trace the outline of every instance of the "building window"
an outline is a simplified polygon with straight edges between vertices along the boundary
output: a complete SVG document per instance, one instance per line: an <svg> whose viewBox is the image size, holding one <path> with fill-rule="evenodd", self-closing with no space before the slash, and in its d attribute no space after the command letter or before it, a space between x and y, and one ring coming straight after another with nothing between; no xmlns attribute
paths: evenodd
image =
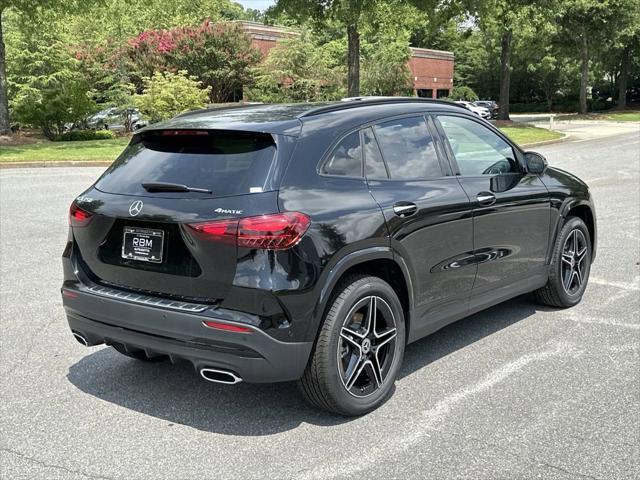
<svg viewBox="0 0 640 480"><path fill-rule="evenodd" d="M433 98L433 89L417 89L417 96L421 98Z"/></svg>
<svg viewBox="0 0 640 480"><path fill-rule="evenodd" d="M439 98L448 97L449 95L450 89L437 89L436 98L441 99Z"/></svg>

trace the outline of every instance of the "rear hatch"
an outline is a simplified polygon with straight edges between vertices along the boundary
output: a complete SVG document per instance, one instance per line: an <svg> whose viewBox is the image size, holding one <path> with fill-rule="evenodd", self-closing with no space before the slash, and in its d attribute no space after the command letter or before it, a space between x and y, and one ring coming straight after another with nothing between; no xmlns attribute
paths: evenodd
<svg viewBox="0 0 640 480"><path fill-rule="evenodd" d="M239 253L236 240L239 219L277 213L277 164L291 139L264 133L229 131L190 130L160 130L138 133L124 152L91 188L75 201L70 215L78 260L91 279L98 283L156 295L211 302L223 300L232 284ZM286 146L280 150L278 143Z"/></svg>

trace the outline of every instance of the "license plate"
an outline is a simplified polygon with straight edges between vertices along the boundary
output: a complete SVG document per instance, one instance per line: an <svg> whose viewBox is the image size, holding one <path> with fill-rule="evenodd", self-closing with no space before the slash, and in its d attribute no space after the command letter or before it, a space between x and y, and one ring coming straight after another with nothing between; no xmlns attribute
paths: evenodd
<svg viewBox="0 0 640 480"><path fill-rule="evenodd" d="M164 236L164 231L160 230L138 228L128 227L124 227L122 250L122 258L127 259L157 263L162 263Z"/></svg>

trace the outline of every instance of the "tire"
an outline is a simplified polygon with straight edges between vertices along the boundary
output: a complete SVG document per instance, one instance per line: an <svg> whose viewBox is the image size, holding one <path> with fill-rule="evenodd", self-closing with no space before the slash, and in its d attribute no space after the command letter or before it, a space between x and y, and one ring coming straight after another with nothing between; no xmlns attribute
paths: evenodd
<svg viewBox="0 0 640 480"><path fill-rule="evenodd" d="M315 347L299 384L306 400L314 406L327 411L347 416L358 416L376 409L390 397L403 358L405 345L405 321L401 303L391 286L378 277L358 275L346 278L336 289L317 338ZM369 312L375 312L372 322Z"/></svg>
<svg viewBox="0 0 640 480"><path fill-rule="evenodd" d="M111 346L118 352L123 355L136 360L153 363L160 362L168 360L168 357L164 355L149 357L144 350L127 351L123 345L119 344L112 344Z"/></svg>
<svg viewBox="0 0 640 480"><path fill-rule="evenodd" d="M568 217L568 218L558 235L555 243L550 267L549 278L547 284L534 292L537 301L544 305L562 308L566 308L574 306L580 302L587 286L590 270L592 254L592 248L589 231L583 221L576 217Z"/></svg>

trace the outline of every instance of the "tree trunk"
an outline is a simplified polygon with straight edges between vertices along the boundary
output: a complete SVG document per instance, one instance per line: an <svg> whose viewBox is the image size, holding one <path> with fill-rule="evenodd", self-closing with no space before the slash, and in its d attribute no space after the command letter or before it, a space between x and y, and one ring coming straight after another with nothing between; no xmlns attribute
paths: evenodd
<svg viewBox="0 0 640 480"><path fill-rule="evenodd" d="M579 113L586 114L588 110L587 107L587 92L588 84L589 62L589 56L586 30L583 29L581 37L581 76L580 81L579 104Z"/></svg>
<svg viewBox="0 0 640 480"><path fill-rule="evenodd" d="M360 36L357 24L354 23L347 26L348 42L348 97L356 97L360 95Z"/></svg>
<svg viewBox="0 0 640 480"><path fill-rule="evenodd" d="M509 100L510 78L511 69L510 65L512 32L508 30L503 33L501 39L501 58L500 81L499 106L499 120L509 120Z"/></svg>
<svg viewBox="0 0 640 480"><path fill-rule="evenodd" d="M628 75L629 74L630 46L627 46L624 50L622 54L621 66L618 84L618 97L617 108L622 109L626 108L626 95Z"/></svg>
<svg viewBox="0 0 640 480"><path fill-rule="evenodd" d="M5 47L3 39L2 20L3 9L0 9L0 135L11 134L11 127L9 118L7 84L5 53Z"/></svg>

